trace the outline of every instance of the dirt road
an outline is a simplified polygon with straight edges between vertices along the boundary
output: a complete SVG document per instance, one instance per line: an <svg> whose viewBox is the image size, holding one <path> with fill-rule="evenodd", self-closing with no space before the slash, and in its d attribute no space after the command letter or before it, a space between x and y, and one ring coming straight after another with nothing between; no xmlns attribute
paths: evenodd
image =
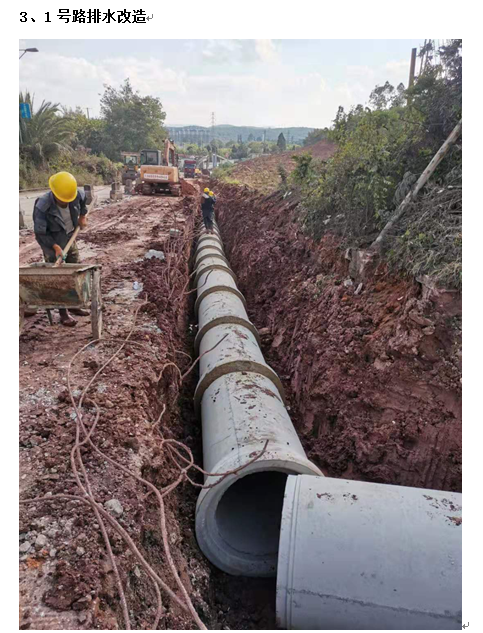
<svg viewBox="0 0 483 633"><path fill-rule="evenodd" d="M30 191L23 191L19 192L19 199L20 207L23 212L26 228L31 229L33 228L33 217L32 217L35 200L44 193L50 190L47 189L42 190ZM95 185L93 188L99 203L100 203L109 199L111 187L110 185Z"/></svg>
<svg viewBox="0 0 483 633"><path fill-rule="evenodd" d="M95 499L114 516L146 560L182 603L184 598L170 566L163 543L158 506L153 494L109 460L114 460L139 477L147 479L160 489L174 482L180 473L163 448L161 436L184 441L201 465L201 431L192 411L192 396L197 378L195 370L180 384L178 369L184 373L191 364L193 324L189 318L189 261L198 201L187 196L180 198L132 198L96 209L90 216L88 229L81 234L79 248L82 261L102 263L102 291L105 304L103 343L88 347L73 363L71 375L73 397L78 400L82 389L119 347L131 329L135 310L147 295L147 304L140 310L130 342L99 375L88 392L83 415L87 426L94 424L94 400L101 411L92 439L101 454L85 445L81 451ZM115 572L91 508L71 498L20 505L20 629L125 629L125 624ZM80 318L73 330L59 325L49 326L45 312L27 319L20 341L20 492L22 500L51 495L80 495L70 459L78 422L67 388L69 361L91 338L89 318ZM184 482L165 498L167 537L173 563L197 613L208 628L273 628L273 582L233 580L210 566L198 550L194 534L194 512L198 490ZM159 604L151 579L123 537L108 528L112 548L126 598L128 615L132 629L152 629ZM197 629L190 614L163 590L159 629ZM20 232L20 263L41 261L39 247L30 231ZM143 259L149 249L164 251L166 260ZM180 238L169 239L169 228L178 228ZM159 429L155 422L163 412Z"/></svg>

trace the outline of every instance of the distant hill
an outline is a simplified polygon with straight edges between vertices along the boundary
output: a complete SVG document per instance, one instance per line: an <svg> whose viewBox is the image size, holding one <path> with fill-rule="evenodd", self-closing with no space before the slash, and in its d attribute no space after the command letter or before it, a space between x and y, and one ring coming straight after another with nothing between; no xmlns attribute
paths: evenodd
<svg viewBox="0 0 483 633"><path fill-rule="evenodd" d="M240 137L243 142L247 142L253 140L263 140L265 134L265 140L270 141L276 141L282 131L287 142L294 143L301 143L305 138L314 128L310 127L267 127L267 128L251 126L217 125L214 127L215 138L225 142L230 141L239 141ZM207 143L212 139L213 132L211 127L207 127L192 125L187 126L167 125L172 140L180 142Z"/></svg>
<svg viewBox="0 0 483 633"><path fill-rule="evenodd" d="M236 165L230 170L229 177L236 180L240 183L261 191L266 194L274 190L280 183L280 167L283 167L288 175L294 168L296 164L294 158L294 156L310 153L315 159L326 160L334 154L337 148L335 144L327 140L322 140L313 145L286 152L265 155L252 159L236 163Z"/></svg>

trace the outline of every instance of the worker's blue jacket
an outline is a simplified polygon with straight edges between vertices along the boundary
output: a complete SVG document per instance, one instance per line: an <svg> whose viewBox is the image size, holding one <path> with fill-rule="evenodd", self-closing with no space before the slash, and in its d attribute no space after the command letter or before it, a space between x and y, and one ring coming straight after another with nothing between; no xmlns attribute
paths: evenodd
<svg viewBox="0 0 483 633"><path fill-rule="evenodd" d="M58 208L53 193L49 191L38 198L35 202L33 213L34 231L37 241L48 259L55 255L52 245L57 244L62 248L66 246L69 240L64 221ZM87 214L86 196L84 190L78 189L77 197L69 204L69 208L74 229L78 226L78 222L79 216Z"/></svg>

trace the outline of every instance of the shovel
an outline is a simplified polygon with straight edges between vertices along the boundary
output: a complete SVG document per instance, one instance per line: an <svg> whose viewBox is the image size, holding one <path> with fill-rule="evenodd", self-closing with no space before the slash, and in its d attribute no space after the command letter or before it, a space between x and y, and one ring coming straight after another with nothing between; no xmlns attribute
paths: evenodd
<svg viewBox="0 0 483 633"><path fill-rule="evenodd" d="M75 230L64 249L63 248L62 256L57 259L54 265L54 266L58 266L65 261L65 259L80 230L80 226L78 225ZM84 217L87 217L88 213L86 213Z"/></svg>

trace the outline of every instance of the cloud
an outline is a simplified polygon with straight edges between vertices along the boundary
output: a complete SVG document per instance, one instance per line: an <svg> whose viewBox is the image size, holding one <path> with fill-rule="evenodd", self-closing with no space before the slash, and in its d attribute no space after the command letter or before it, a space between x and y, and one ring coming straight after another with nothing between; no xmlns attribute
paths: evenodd
<svg viewBox="0 0 483 633"><path fill-rule="evenodd" d="M102 61L102 68L109 75L111 83L119 84L129 76L133 88L144 94L152 94L161 92L172 92L182 94L186 93L186 73L180 72L161 66L159 59L152 58L145 60L139 60L133 57L109 59Z"/></svg>
<svg viewBox="0 0 483 633"><path fill-rule="evenodd" d="M321 127L329 125L340 105L347 109L354 105L367 103L370 93L376 84L383 85L387 79L396 86L400 81L407 82L408 65L406 61L393 60L376 66L357 65L347 66L338 76L330 79L321 72L280 62L277 48L282 44L268 40L194 40L195 49L189 54L203 60L196 68L187 65L179 69L166 64L158 57L138 58L130 54L115 58L109 57L95 61L53 53L25 56L20 65L20 88L35 93L36 102L40 103L43 99L72 107L90 108L91 116L98 116L100 111L99 101L105 83L117 87L129 76L134 88L144 95L149 94L160 98L169 123L210 125L211 112L215 111L217 122L265 126L298 125Z"/></svg>
<svg viewBox="0 0 483 633"><path fill-rule="evenodd" d="M36 95L36 100L46 100L74 107L91 108L95 116L99 113L99 96L103 93L105 84L119 86L128 76L134 89L144 94L152 94L157 96L173 93L184 95L187 90L185 73L161 66L159 59L139 60L133 57L105 59L98 63L94 63L82 58L70 57L54 54L44 54L37 57L32 56L20 66L20 90L28 89Z"/></svg>
<svg viewBox="0 0 483 633"><path fill-rule="evenodd" d="M277 53L271 41L240 40L208 44L207 50L217 54L222 50L223 54L266 61L250 73L207 71L198 75L184 70L180 71L164 66L159 59L137 59L131 55L121 58L106 58L95 63L84 58L50 54L30 58L20 69L20 87L35 93L37 103L43 99L73 107L89 108L92 116L99 116L99 102L104 83L118 87L127 76L134 88L144 94L149 94L160 97L170 123L210 125L211 112L215 110L218 123L266 125L327 125L340 102L347 105L348 87L331 87L322 74L316 72L300 73L289 67L271 61Z"/></svg>
<svg viewBox="0 0 483 633"><path fill-rule="evenodd" d="M363 79L370 79L372 80L375 76L375 69L368 66L360 65L348 65L347 70L348 74L353 77L357 77Z"/></svg>
<svg viewBox="0 0 483 633"><path fill-rule="evenodd" d="M389 81L397 86L401 82L406 86L408 85L409 75L409 69L410 65L408 60L402 60L400 61L390 61L385 64L384 68L386 72L388 81Z"/></svg>
<svg viewBox="0 0 483 633"><path fill-rule="evenodd" d="M276 61L278 58L277 50L273 41L269 39L260 39L256 40L242 39L233 39L229 40L208 40L201 51L202 60L207 63L220 65L232 63L270 63Z"/></svg>

